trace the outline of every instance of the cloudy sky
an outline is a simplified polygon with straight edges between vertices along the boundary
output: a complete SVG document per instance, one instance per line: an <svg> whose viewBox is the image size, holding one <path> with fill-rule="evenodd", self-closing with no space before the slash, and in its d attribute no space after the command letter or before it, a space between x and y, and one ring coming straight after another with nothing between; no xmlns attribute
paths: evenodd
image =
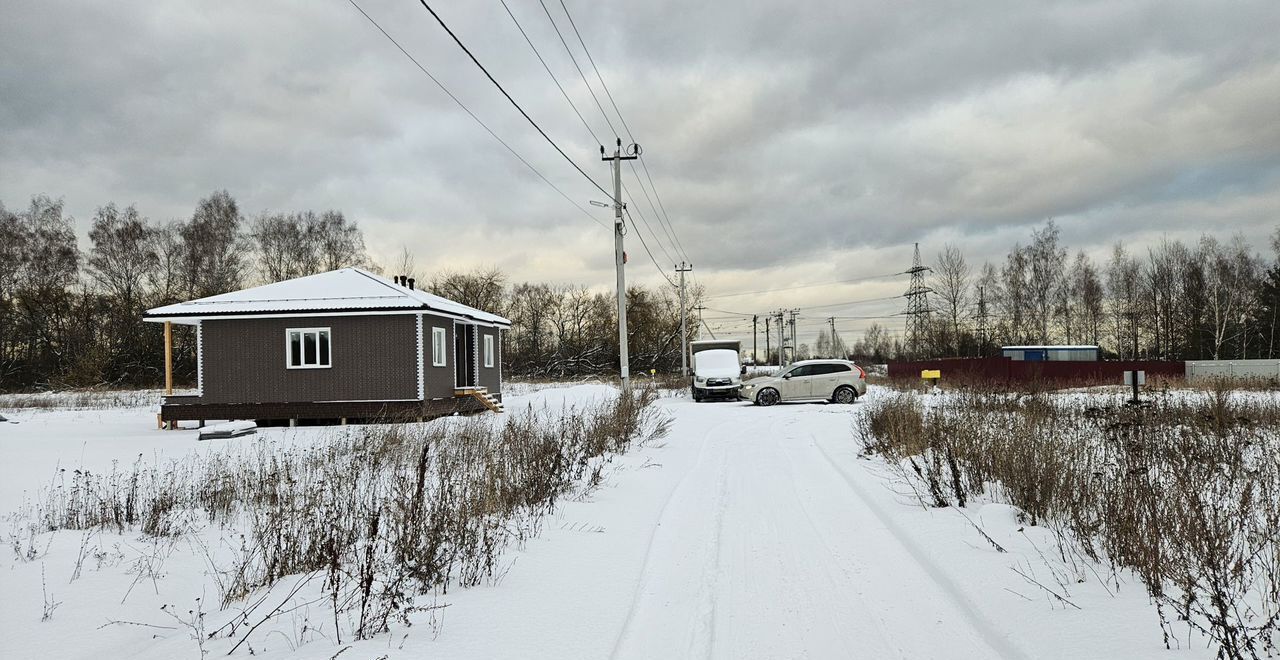
<svg viewBox="0 0 1280 660"><path fill-rule="evenodd" d="M834 303L901 294L905 278L888 278L743 296L722 295L903 271L918 241L927 262L950 241L972 261L995 260L1051 217L1068 245L1102 258L1116 240L1141 249L1154 240L1240 233L1262 249L1280 216L1280 2L1260 1L944 2L635 2L564 0L646 160L679 247L669 237L629 167L623 166L637 227L664 268L687 255L717 310L762 312L782 306L810 308L803 328L813 331L825 315L866 316L898 312L901 300L841 307ZM83 233L95 206L133 203L154 220L189 216L196 200L216 189L228 189L248 212L338 208L361 223L371 256L386 263L407 246L425 272L497 264L514 278L611 285L612 236L524 166L440 90L346 0L98 3L8 0L0 14L0 201L13 210L39 192L63 198ZM463 103L562 191L607 226L611 211L587 203L606 198L535 133L415 0L354 0ZM606 188L609 174L595 143L498 0L435 0L432 5L520 104L577 163ZM596 135L612 142L612 133L538 0L505 0ZM608 113L613 114L558 2L546 2ZM657 270L631 235L629 279L659 283ZM847 320L841 332L858 332L870 320Z"/></svg>

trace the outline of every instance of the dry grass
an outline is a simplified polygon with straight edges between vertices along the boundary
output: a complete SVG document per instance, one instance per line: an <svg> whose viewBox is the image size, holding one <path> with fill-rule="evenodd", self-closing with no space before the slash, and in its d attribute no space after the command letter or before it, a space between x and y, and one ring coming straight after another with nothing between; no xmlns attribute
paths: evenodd
<svg viewBox="0 0 1280 660"><path fill-rule="evenodd" d="M300 593L307 582L323 583L322 593L306 605L331 608L333 639L367 639L417 611L416 596L477 584L498 574L503 550L539 533L542 517L566 497L580 495L598 485L609 457L667 433L668 420L652 405L658 395L653 388L637 388L630 394L580 409L515 411L500 422L491 417L444 420L426 425L394 424L337 430L312 445L256 443L240 451L198 454L161 465L145 465L140 459L130 467L105 474L63 471L30 513L32 534L60 530L135 530L154 538L181 538L205 524L226 530L235 559L210 566L224 609L240 602L253 611L277 583L297 584L292 593ZM208 635L244 641L253 632L247 614ZM25 532L10 539L20 559L24 552Z"/></svg>
<svg viewBox="0 0 1280 660"><path fill-rule="evenodd" d="M30 409L53 410L61 409L72 410L79 410L144 407L158 403L162 394L160 390L109 390L88 389L52 392L0 394L0 410L17 410Z"/></svg>
<svg viewBox="0 0 1280 660"><path fill-rule="evenodd" d="M961 506L976 496L991 497L1017 506L1027 524L1049 526L1059 533L1062 554L1077 553L1138 574L1159 609L1167 646L1173 641L1173 626L1178 622L1203 632L1219 644L1219 657L1232 659L1273 657L1280 628L1280 406L1273 401L1241 396L1221 385L1208 391L1157 397L1151 407L1079 405L1079 399L970 390L936 398L896 392L870 404L858 427L865 451L881 453L916 485L922 499L935 506Z"/></svg>

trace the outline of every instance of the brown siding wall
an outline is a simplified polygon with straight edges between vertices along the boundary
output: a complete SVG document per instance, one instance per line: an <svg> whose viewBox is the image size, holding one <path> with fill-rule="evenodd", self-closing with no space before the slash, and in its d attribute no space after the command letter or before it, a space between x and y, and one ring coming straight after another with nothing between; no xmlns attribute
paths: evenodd
<svg viewBox="0 0 1280 660"><path fill-rule="evenodd" d="M417 335L415 314L344 316L269 319L208 319L202 322L204 377L202 403L259 403L293 401L386 400L417 399ZM316 369L286 369L286 329L330 327L332 343L332 367ZM429 325L424 318L424 351L429 352Z"/></svg>
<svg viewBox="0 0 1280 660"><path fill-rule="evenodd" d="M454 335L453 320L448 318L423 314L424 360L423 372L424 376L425 399L452 397L454 393ZM432 366L432 327L443 327L446 333L445 352L445 366L439 367Z"/></svg>
<svg viewBox="0 0 1280 660"><path fill-rule="evenodd" d="M479 358L478 384L485 387L492 393L501 393L501 383L499 378L501 359L501 346L498 336L499 328L479 326L478 330L479 336L478 340ZM484 336L493 336L494 346L494 367L486 367L484 361Z"/></svg>

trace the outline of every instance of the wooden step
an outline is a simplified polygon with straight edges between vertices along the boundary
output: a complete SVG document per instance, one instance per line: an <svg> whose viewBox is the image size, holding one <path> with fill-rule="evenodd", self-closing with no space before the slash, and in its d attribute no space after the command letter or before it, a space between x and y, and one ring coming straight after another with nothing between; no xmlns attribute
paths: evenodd
<svg viewBox="0 0 1280 660"><path fill-rule="evenodd" d="M484 389L479 391L473 390L470 394L482 403L485 407L494 412L499 413L504 411L502 404Z"/></svg>

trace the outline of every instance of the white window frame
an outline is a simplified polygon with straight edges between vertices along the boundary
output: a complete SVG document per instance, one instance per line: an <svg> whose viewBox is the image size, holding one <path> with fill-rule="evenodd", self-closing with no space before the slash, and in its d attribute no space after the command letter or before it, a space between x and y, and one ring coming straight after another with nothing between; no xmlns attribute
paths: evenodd
<svg viewBox="0 0 1280 660"><path fill-rule="evenodd" d="M332 368L334 348L331 327L312 327L310 328L287 328L284 333L285 351L285 364L287 369L325 369ZM299 356L300 365L293 365L291 358L291 335L296 332L304 336L308 334L316 334L316 352L317 364L305 364L305 338L301 338L299 347L303 354ZM329 359L328 364L318 364L320 355L319 346L319 337L321 333L328 334L329 352Z"/></svg>
<svg viewBox="0 0 1280 660"><path fill-rule="evenodd" d="M484 368L494 368L494 344L495 346L494 337L492 334L484 334Z"/></svg>
<svg viewBox="0 0 1280 660"><path fill-rule="evenodd" d="M432 367L443 367L447 366L448 345L448 336L445 327L432 327Z"/></svg>

